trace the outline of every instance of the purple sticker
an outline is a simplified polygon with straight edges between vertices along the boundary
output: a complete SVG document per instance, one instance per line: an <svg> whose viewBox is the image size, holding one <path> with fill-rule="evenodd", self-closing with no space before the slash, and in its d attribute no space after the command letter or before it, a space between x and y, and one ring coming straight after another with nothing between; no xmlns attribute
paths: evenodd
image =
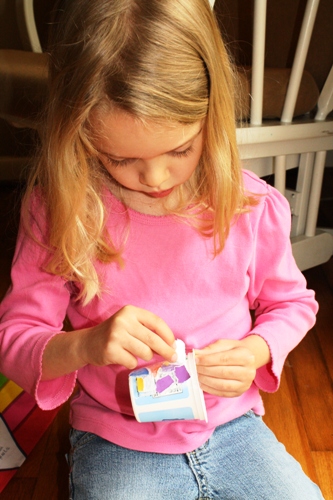
<svg viewBox="0 0 333 500"><path fill-rule="evenodd" d="M180 365L182 366L177 366L175 369L175 373L179 383L182 383L186 381L190 378L190 375L184 365Z"/></svg>
<svg viewBox="0 0 333 500"><path fill-rule="evenodd" d="M168 375L156 381L156 390L159 394L166 390L169 387L174 383L174 381L170 375Z"/></svg>
<svg viewBox="0 0 333 500"><path fill-rule="evenodd" d="M163 372L161 373L165 373L170 372L170 373L174 372L174 368L175 368L173 364L165 364L165 365L163 364L160 369Z"/></svg>

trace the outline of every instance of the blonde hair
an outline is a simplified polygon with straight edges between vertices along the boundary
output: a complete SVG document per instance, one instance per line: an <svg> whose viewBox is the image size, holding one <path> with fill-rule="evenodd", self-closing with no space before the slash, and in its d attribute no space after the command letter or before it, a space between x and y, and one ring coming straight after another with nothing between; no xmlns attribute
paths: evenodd
<svg viewBox="0 0 333 500"><path fill-rule="evenodd" d="M38 183L47 212L49 228L49 246L53 253L46 265L47 271L79 283L81 290L80 296L86 303L99 293L101 286L93 263L97 259L103 262L121 261L121 249L115 247L105 229L107 210L103 203L103 189L107 174L98 161L89 136L89 118L93 110L107 103L143 119L186 123L190 124L205 118L205 138L203 154L190 185L200 214L212 214L208 217L202 217L201 233L215 237L215 253L222 251L233 217L250 201L243 193L235 133L234 88L234 73L208 0L77 0L66 2L64 11L60 13L50 51L50 92L43 125L39 158L29 184L26 197L27 208L34 184Z"/></svg>

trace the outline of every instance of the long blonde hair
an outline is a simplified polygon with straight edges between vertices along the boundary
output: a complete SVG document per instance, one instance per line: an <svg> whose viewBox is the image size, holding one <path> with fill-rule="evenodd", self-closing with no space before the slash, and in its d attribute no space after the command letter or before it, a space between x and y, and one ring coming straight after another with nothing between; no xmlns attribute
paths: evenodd
<svg viewBox="0 0 333 500"><path fill-rule="evenodd" d="M243 193L235 133L234 88L234 73L208 0L68 0L56 23L50 51L50 86L41 138L41 146L36 167L29 181L25 202L26 211L34 184L38 184L47 211L51 257L46 266L47 271L78 282L82 291L80 296L86 303L101 291L94 265L96 258L103 262L121 261L121 250L115 247L105 229L107 210L103 203L103 188L107 175L98 161L89 136L89 119L92 111L107 102L142 119L188 123L192 123L205 118L205 141L203 153L192 182L197 206L212 214L208 228L206 219L201 232L216 238L215 253L222 252L233 216L250 201Z"/></svg>

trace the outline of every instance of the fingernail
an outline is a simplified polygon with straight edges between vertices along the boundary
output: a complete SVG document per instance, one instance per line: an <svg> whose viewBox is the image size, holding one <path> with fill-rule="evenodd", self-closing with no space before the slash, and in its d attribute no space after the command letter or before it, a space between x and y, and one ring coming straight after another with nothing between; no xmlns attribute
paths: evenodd
<svg viewBox="0 0 333 500"><path fill-rule="evenodd" d="M172 362L176 362L178 358L178 357L177 353L174 353L171 359Z"/></svg>

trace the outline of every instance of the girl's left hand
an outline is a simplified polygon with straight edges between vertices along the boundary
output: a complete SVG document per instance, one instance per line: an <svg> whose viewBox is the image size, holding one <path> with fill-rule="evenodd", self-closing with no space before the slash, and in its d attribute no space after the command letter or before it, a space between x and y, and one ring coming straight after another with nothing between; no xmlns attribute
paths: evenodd
<svg viewBox="0 0 333 500"><path fill-rule="evenodd" d="M241 395L250 388L256 375L256 361L254 353L240 340L220 340L200 350L195 350L195 356L197 367L199 382L202 390L210 394L225 397L236 397Z"/></svg>

